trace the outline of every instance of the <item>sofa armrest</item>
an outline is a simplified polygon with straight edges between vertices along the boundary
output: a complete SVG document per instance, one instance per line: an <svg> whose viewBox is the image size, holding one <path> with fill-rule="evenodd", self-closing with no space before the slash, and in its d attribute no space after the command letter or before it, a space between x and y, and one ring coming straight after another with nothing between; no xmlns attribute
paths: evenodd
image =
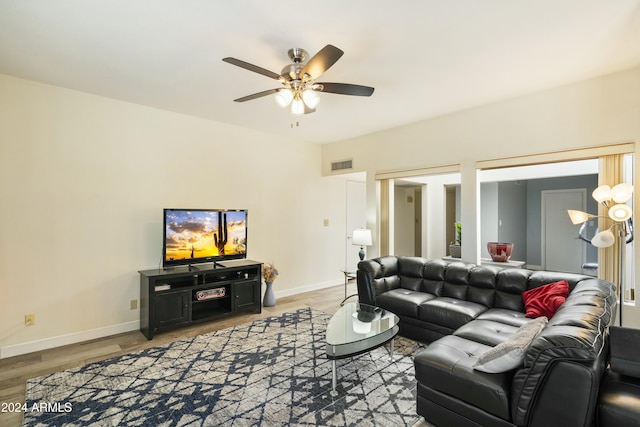
<svg viewBox="0 0 640 427"><path fill-rule="evenodd" d="M395 256L386 256L358 262L357 281L357 286L360 303L376 306L376 297L390 288L397 287L399 282L398 273L398 258Z"/></svg>
<svg viewBox="0 0 640 427"><path fill-rule="evenodd" d="M576 360L561 360L551 364L547 375L539 385L536 396L527 413L523 414L514 411L514 423L518 425L526 425L530 427L544 427L551 426L578 427L591 426L596 409L598 393L601 379L605 369L606 358L604 356L599 360L594 361L590 366Z"/></svg>
<svg viewBox="0 0 640 427"><path fill-rule="evenodd" d="M609 330L610 350L610 357L609 361L611 370L620 374L636 378L640 378L640 330L636 329L614 326L610 326Z"/></svg>
<svg viewBox="0 0 640 427"><path fill-rule="evenodd" d="M365 270L358 269L357 274L357 280L358 302L364 304L375 306L375 301L376 297L375 292L373 285L373 280L371 274Z"/></svg>

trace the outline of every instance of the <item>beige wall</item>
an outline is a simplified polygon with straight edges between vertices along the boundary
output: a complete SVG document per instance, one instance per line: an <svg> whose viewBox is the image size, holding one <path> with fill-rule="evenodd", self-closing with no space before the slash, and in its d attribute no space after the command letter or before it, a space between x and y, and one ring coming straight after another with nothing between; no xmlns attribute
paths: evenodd
<svg viewBox="0 0 640 427"><path fill-rule="evenodd" d="M139 298L138 270L155 268L160 264L162 243L162 207L245 208L249 210L248 257L263 262L274 261L282 274L275 283L277 297L340 282L345 256L345 180L336 178L328 179L321 177L321 148L317 145L305 144L223 124L0 75L0 355L4 356L138 328L139 310L130 310L130 300ZM24 327L24 314L36 313L36 326ZM324 227L323 219L329 219L329 227Z"/></svg>
<svg viewBox="0 0 640 427"><path fill-rule="evenodd" d="M626 71L500 102L365 136L322 146L322 165L324 174L329 175L330 161L351 158L357 171L367 171L367 216L371 222L368 226L375 230L376 201L375 196L376 187L374 177L377 172L460 164L462 192L461 198L462 220L464 225L463 258L475 262L481 252L477 237L478 223L477 207L478 199L476 165L477 161L602 146L626 142L636 142L636 151L640 149L640 67ZM625 321L640 327L640 309L627 307ZM636 251L636 283L640 283L640 251ZM640 207L640 190L635 193L634 205ZM640 168L636 168L635 184L640 186ZM370 256L375 256L376 235ZM431 234L439 232L434 228L426 233ZM443 225L430 223L429 228Z"/></svg>
<svg viewBox="0 0 640 427"><path fill-rule="evenodd" d="M463 258L476 259L479 245L472 237L477 231L476 161L613 144L640 140L640 67L628 71L498 103L346 141L319 146L300 143L241 128L0 75L0 357L137 328L138 311L129 309L129 300L139 298L137 270L157 267L160 260L162 207L224 207L249 209L249 258L276 262L282 273L275 286L279 296L340 282L339 270L344 264L345 181L325 178L331 161L353 158L356 170L367 172L367 222L376 233L375 173L384 170L461 164L462 182L462 205L465 234ZM624 319L640 327L638 309L628 309ZM24 327L24 314L36 313L36 326ZM636 277L640 278L640 251L636 251ZM640 206L640 192L635 193L635 206ZM330 227L323 227L323 219L329 219Z"/></svg>

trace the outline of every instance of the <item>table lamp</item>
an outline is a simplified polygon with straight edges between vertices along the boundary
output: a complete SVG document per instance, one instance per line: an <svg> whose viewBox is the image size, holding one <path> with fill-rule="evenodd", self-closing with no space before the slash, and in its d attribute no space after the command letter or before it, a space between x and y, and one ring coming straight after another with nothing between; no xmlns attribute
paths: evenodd
<svg viewBox="0 0 640 427"><path fill-rule="evenodd" d="M356 246L360 246L359 257L361 261L364 260L365 255L364 246L372 246L372 239L371 230L367 229L358 229L353 231L352 244Z"/></svg>

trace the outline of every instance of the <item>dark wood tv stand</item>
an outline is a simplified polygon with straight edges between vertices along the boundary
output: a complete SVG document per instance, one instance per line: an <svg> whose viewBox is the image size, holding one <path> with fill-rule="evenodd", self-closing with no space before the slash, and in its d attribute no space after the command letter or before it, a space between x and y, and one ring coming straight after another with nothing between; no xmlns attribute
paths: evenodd
<svg viewBox="0 0 640 427"><path fill-rule="evenodd" d="M261 312L261 273L262 263L249 260L234 260L215 263L197 264L197 269L191 269L187 266L181 266L165 269L140 270L140 330L150 341L156 332L170 329L197 322L212 320L240 312ZM210 291L215 295L204 296L202 291Z"/></svg>

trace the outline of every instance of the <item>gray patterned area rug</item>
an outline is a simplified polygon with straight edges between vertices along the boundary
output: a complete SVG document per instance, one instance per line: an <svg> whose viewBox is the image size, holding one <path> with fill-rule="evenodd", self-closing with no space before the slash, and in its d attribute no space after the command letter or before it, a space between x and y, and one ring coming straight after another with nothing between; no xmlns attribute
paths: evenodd
<svg viewBox="0 0 640 427"><path fill-rule="evenodd" d="M392 362L386 349L382 347L350 359L338 360L338 392L331 392L331 363L326 357L325 329L331 315L307 309L297 311L210 333L41 377L28 380L26 392L26 408L48 403L50 408L25 412L24 426L349 426L413 426L417 421L413 355L421 345L403 338L395 339L395 355Z"/></svg>

